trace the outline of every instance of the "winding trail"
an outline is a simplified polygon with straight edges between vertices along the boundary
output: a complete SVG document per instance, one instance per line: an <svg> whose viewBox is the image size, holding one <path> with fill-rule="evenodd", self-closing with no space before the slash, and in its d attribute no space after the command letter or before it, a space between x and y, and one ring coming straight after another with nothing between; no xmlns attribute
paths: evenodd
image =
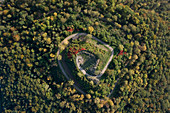
<svg viewBox="0 0 170 113"><path fill-rule="evenodd" d="M64 60L58 60L58 63L60 68L67 80L71 80L71 78L74 82L73 86L81 93L84 94L86 94L82 89L81 87L77 82L73 76L74 75L71 75L70 71L67 66ZM93 36L91 37L104 45L109 48L112 52L111 56L108 61L106 65L102 71L100 75L96 76L97 77L101 77L103 75L111 61L113 57L114 53L114 52L113 48L104 42ZM64 44L64 41L67 40L71 39L71 38L75 39L79 37L81 35L89 35L85 33L76 33L74 34L73 34L65 38L61 43L62 44ZM57 52L57 56L60 55L60 47ZM117 80L117 82L115 83L115 87L116 85L119 80ZM114 89L110 92L112 93ZM110 93L109 96L111 95ZM64 56L63 54L62 56Z"/></svg>
<svg viewBox="0 0 170 113"><path fill-rule="evenodd" d="M63 60L61 61L64 68L65 74L67 75L66 79L67 77L67 80L73 80L74 82L73 86L80 92L83 94L87 94L82 90L84 88L80 88L82 87L78 84L76 79L74 79L76 78L71 75L71 72L69 68L66 64L65 60ZM62 56L64 59L65 57L64 52Z"/></svg>
<svg viewBox="0 0 170 113"><path fill-rule="evenodd" d="M68 81L69 80L73 80L74 82L73 86L81 93L85 95L86 94L82 89L80 85L79 85L75 79L70 73L70 71L67 66L64 60L58 60L58 63L60 68L62 72ZM69 36L62 41L61 44L63 44L65 40L68 40L72 38L73 37L78 37L80 34L79 35L75 34L73 34ZM57 57L60 53L60 49L58 49L57 53ZM63 67L64 65L64 69Z"/></svg>
<svg viewBox="0 0 170 113"><path fill-rule="evenodd" d="M60 60L58 63L61 69L67 80L70 80L73 78L73 76L71 74L67 75L65 71L67 71L67 74L68 72L69 74L68 69L66 69L64 70L62 66ZM81 93L85 95L86 94L82 89L81 91L80 87L76 81L74 79L74 83L73 86ZM65 66L65 63L62 64ZM71 78L71 79L70 79L70 78Z"/></svg>
<svg viewBox="0 0 170 113"><path fill-rule="evenodd" d="M118 78L113 89L107 97L110 97L115 89L118 82L120 78Z"/></svg>
<svg viewBox="0 0 170 113"><path fill-rule="evenodd" d="M117 78L117 80L115 84L115 86L108 96L106 97L110 97L115 89L118 82L119 82L120 78ZM124 68L126 68L129 62L129 61L125 64Z"/></svg>

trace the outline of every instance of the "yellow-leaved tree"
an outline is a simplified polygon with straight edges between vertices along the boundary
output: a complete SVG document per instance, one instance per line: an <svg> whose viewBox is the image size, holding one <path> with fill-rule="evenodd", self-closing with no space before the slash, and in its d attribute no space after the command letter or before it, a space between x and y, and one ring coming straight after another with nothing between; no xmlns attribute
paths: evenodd
<svg viewBox="0 0 170 113"><path fill-rule="evenodd" d="M88 30L90 33L91 35L92 33L94 30L94 29L91 25L90 27L89 25Z"/></svg>

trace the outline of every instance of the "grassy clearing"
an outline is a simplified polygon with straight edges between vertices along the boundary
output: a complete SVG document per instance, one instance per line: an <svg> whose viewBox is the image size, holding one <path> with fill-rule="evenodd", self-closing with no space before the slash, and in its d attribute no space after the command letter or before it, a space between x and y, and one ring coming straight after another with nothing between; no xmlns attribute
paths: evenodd
<svg viewBox="0 0 170 113"><path fill-rule="evenodd" d="M77 39L73 40L71 40L71 44L66 48L68 52L70 48L75 48L77 50L83 48L84 48L88 51L96 56L96 58L94 58L84 54L81 54L81 55L83 58L85 60L83 65L81 65L83 69L84 69L88 72L94 74L92 75L98 74L102 71L109 59L111 55L111 51L106 46L99 42L94 39L91 38L87 36L81 36ZM97 67L94 72L91 72L90 69L94 67L96 63L97 59L100 59L98 64Z"/></svg>

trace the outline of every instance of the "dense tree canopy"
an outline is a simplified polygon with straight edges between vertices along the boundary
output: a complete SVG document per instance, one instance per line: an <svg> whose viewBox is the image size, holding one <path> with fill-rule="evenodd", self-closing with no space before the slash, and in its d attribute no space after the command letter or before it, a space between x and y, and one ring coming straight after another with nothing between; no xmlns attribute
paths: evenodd
<svg viewBox="0 0 170 113"><path fill-rule="evenodd" d="M169 90L170 92L169 83L169 66L170 53L169 38L169 0L4 0L4 2L0 2L0 99L0 112L80 112L140 112L168 112L170 105ZM114 57L105 73L100 79L99 84L95 85L85 77L83 79L81 73L73 76L79 76L77 80L82 83L85 89L91 89L84 95L77 91L73 85L76 82L72 80L67 81L59 67L57 60L61 60L63 56L57 56L57 52L58 48L63 49L70 43L66 40L63 46L59 43L73 33L83 32L91 34L108 44L114 49ZM111 95L107 96L108 92Z"/></svg>

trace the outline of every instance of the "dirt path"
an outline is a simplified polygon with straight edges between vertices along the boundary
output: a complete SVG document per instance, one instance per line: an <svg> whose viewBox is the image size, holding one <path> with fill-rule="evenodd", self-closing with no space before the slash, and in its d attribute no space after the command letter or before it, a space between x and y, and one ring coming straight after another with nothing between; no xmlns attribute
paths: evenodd
<svg viewBox="0 0 170 113"><path fill-rule="evenodd" d="M66 70L67 71L69 70L67 69L63 69L61 62L60 60L58 63L61 69L61 70L66 78L67 80L71 80L72 76L69 74L68 76L65 71ZM85 95L86 93L82 90L81 89L80 87L79 89L77 82L76 84L76 80L73 81L75 82L73 86L81 93ZM70 72L66 72L68 73ZM72 80L73 80L73 79L72 78Z"/></svg>
<svg viewBox="0 0 170 113"><path fill-rule="evenodd" d="M69 69L66 64L64 60L60 61L62 60L58 60L58 63L61 69L61 70L66 78L68 79L66 80L70 80L71 79L75 82L73 86L80 92L83 94L86 94L82 89L80 85L79 85L75 79L71 74ZM102 71L102 74L96 77L101 77L107 68L109 64L113 57L113 52L114 54L113 48L104 42L93 36L92 37L92 38L98 41L107 47L112 51L112 54L109 60L106 65ZM73 34L64 39L64 40L60 43L63 44L65 40L68 40L72 38L75 38L81 35L88 35L85 33L76 33L74 34ZM57 56L60 54L60 49L58 49Z"/></svg>
<svg viewBox="0 0 170 113"><path fill-rule="evenodd" d="M115 86L108 96L109 97L110 97L115 89L118 82L119 82L120 78L118 78L116 84L115 82ZM125 64L124 68L126 68L129 62L129 61Z"/></svg>
<svg viewBox="0 0 170 113"><path fill-rule="evenodd" d="M80 90L84 88L81 88L80 84L78 84L76 78L75 80L75 76L74 78L72 74L71 73L71 72L66 63L65 60L62 60L61 62L64 68L64 70L69 78L70 79L74 81L74 87L76 87L76 89L80 91L80 92L84 94L86 93L82 90ZM64 56L65 53L62 54L63 59L65 59L65 54Z"/></svg>
<svg viewBox="0 0 170 113"><path fill-rule="evenodd" d="M119 80L119 78L118 78L116 83L115 84L114 88L113 89L107 97L110 97L115 89L117 84Z"/></svg>

